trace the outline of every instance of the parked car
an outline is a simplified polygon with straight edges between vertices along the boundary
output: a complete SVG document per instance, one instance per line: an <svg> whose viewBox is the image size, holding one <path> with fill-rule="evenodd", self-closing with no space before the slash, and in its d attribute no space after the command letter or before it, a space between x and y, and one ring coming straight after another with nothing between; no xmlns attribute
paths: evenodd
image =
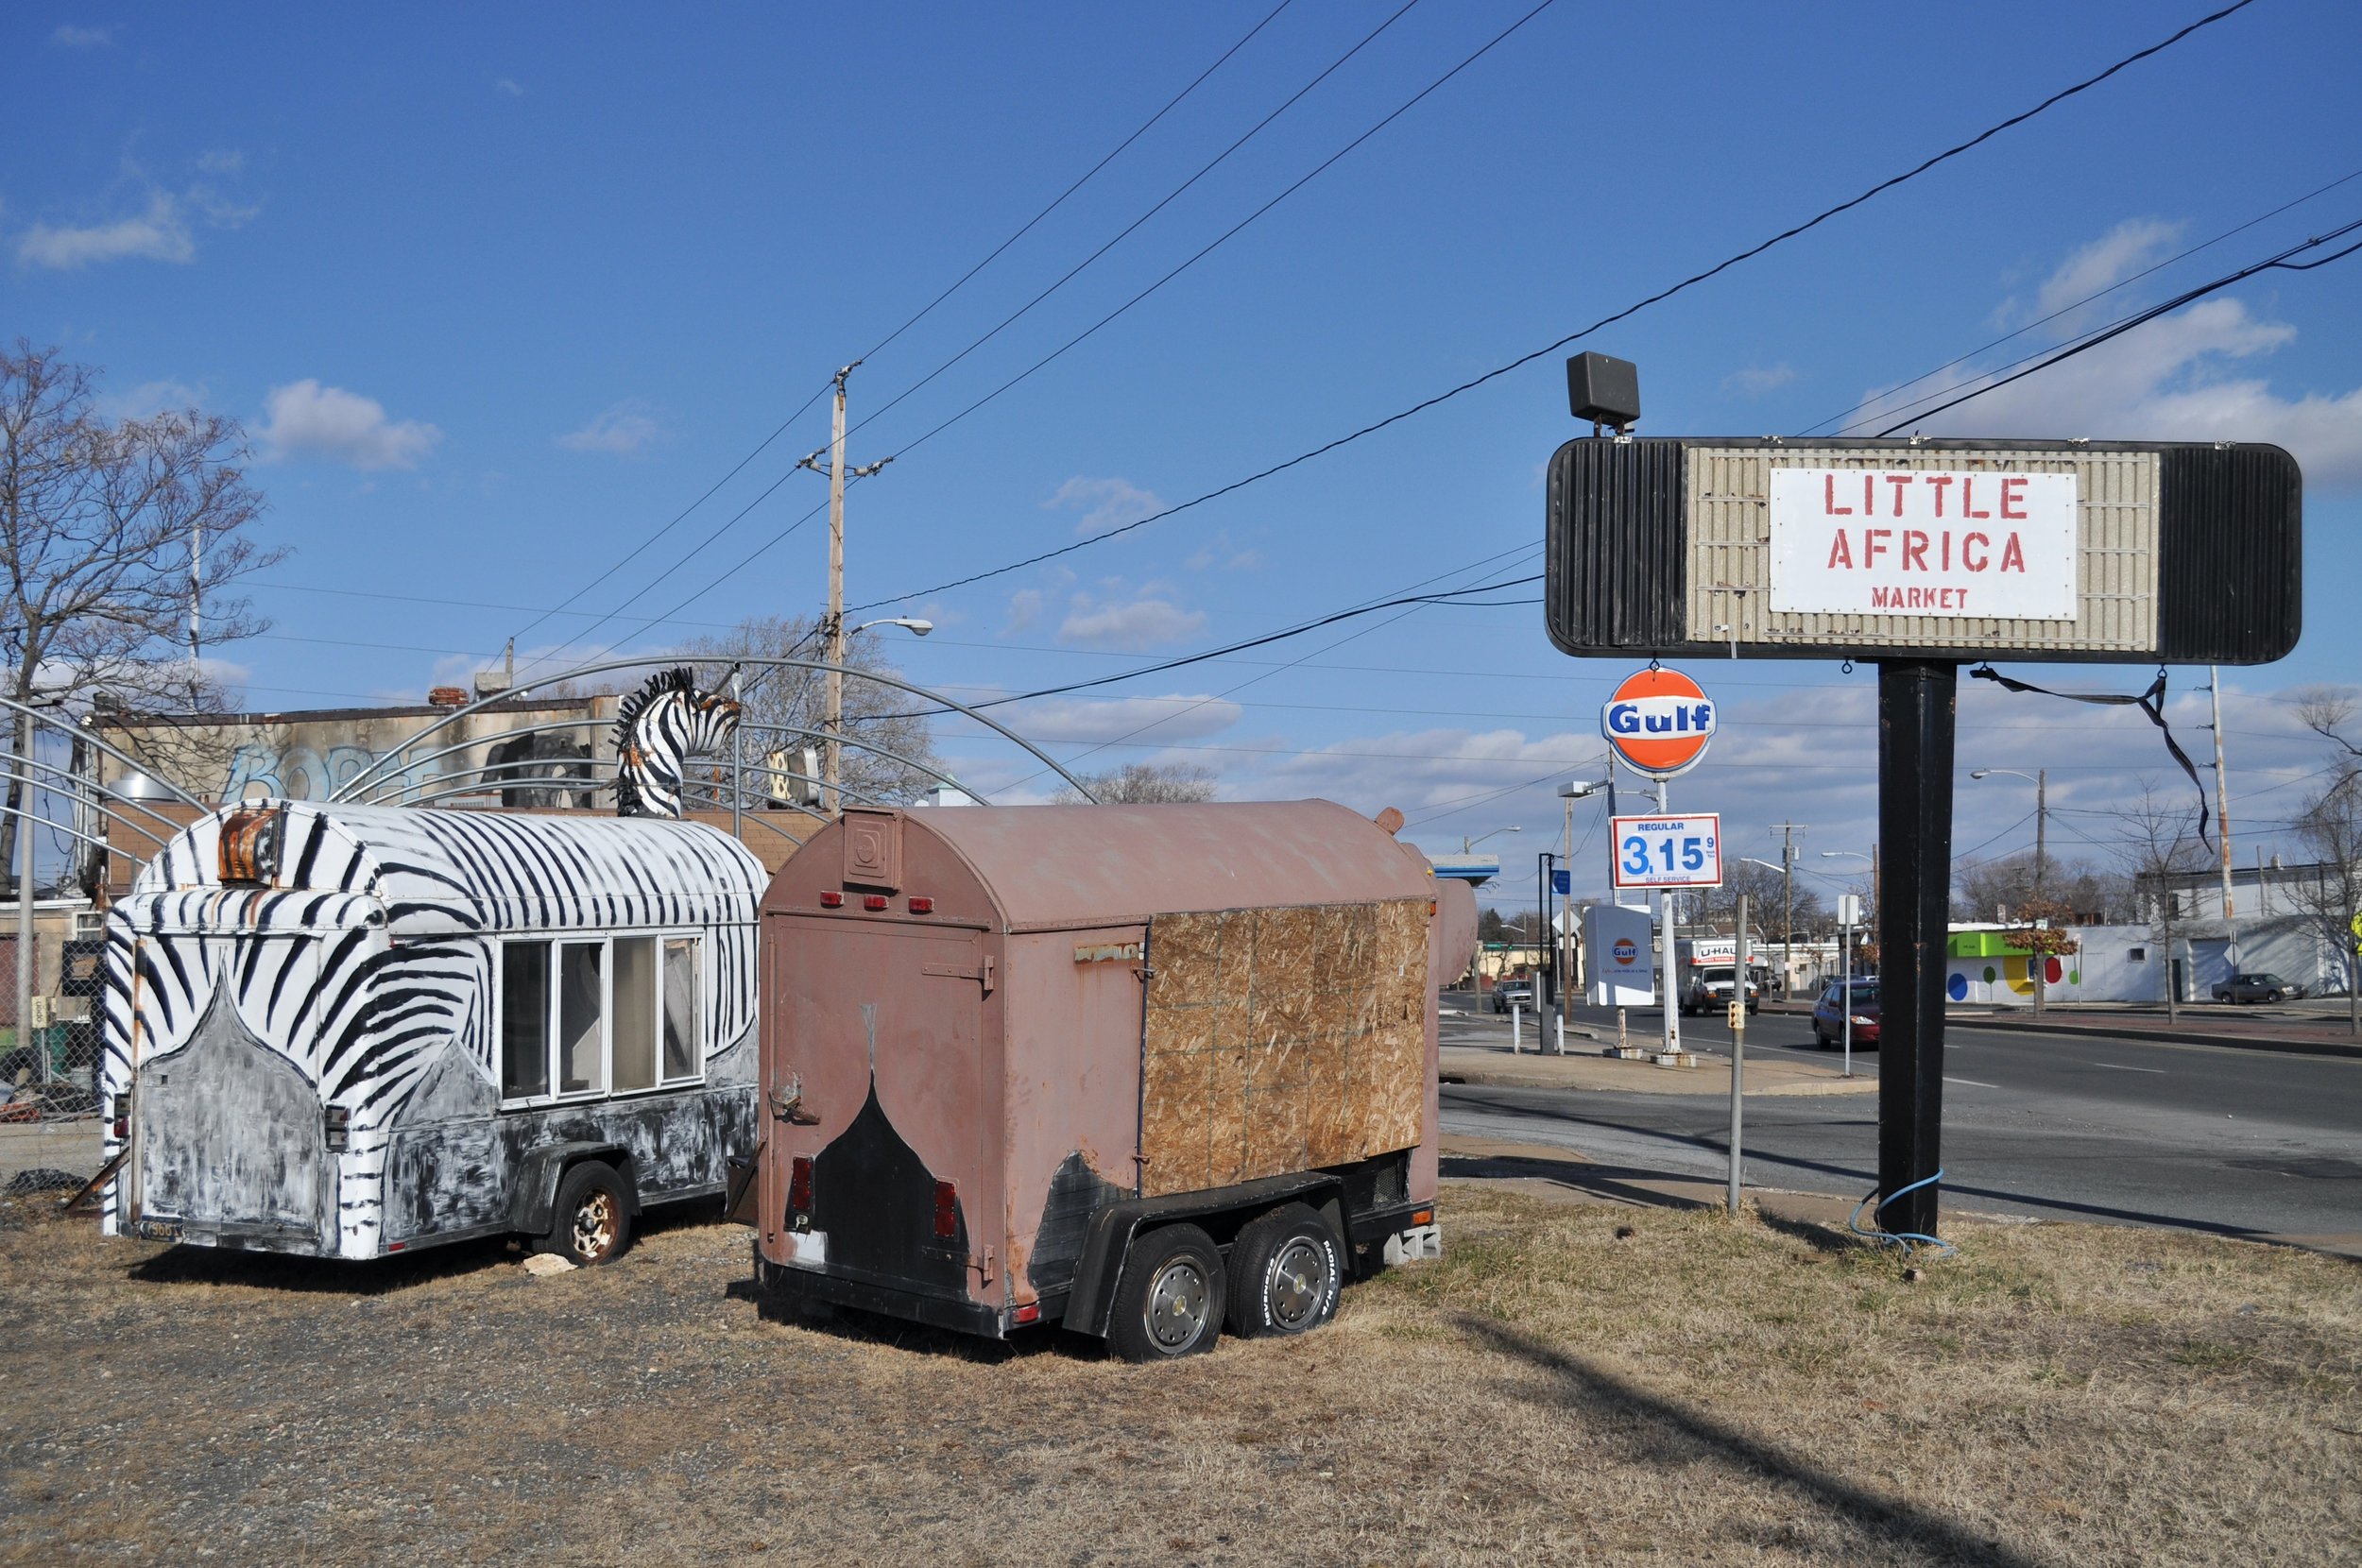
<svg viewBox="0 0 2362 1568"><path fill-rule="evenodd" d="M2271 972L2237 974L2232 980L2217 984L2213 989L2214 999L2219 1002L2235 1003L2262 1001L2275 1003L2285 999L2302 997L2307 994L2305 986L2285 980Z"/></svg>
<svg viewBox="0 0 2362 1568"><path fill-rule="evenodd" d="M1498 1014L1509 1013L1514 1007L1530 1012L1534 1007L1533 986L1530 980L1510 980L1497 985L1491 994L1491 1011Z"/></svg>
<svg viewBox="0 0 2362 1568"><path fill-rule="evenodd" d="M1853 980L1851 989L1852 1040L1856 1046L1874 1049L1879 1045L1880 1030L1879 981L1874 979ZM1823 1049L1834 1048L1845 1035L1847 1011L1846 983L1841 980L1826 983L1815 1007L1812 1025L1817 1046Z"/></svg>

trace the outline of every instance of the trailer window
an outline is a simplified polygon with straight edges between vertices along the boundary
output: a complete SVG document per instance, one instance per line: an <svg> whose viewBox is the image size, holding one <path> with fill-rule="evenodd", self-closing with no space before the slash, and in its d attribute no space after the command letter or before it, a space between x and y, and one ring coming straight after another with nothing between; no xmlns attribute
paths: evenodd
<svg viewBox="0 0 2362 1568"><path fill-rule="evenodd" d="M664 943L662 987L663 1075L668 1082L694 1077L700 1072L703 1055L700 1025L703 1013L698 942L690 938L667 938Z"/></svg>
<svg viewBox="0 0 2362 1568"><path fill-rule="evenodd" d="M604 1031L603 944L593 943L566 943L559 946L558 998L558 1089L561 1095L603 1091L607 1086Z"/></svg>
<svg viewBox="0 0 2362 1568"><path fill-rule="evenodd" d="M656 963L656 939L649 937L616 937L613 942L612 1072L614 1091L620 1093L649 1089L657 1085L657 1031L658 975Z"/></svg>
<svg viewBox="0 0 2362 1568"><path fill-rule="evenodd" d="M501 1081L504 1099L537 1098L549 1093L549 1006L548 975L550 944L546 942L513 942L502 946L502 986L500 1033L502 1059Z"/></svg>

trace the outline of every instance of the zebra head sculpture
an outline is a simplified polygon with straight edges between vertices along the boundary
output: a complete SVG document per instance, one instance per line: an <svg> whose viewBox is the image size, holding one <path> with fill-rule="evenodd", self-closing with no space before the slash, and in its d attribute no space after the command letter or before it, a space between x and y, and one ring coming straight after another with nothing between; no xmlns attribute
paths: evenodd
<svg viewBox="0 0 2362 1568"><path fill-rule="evenodd" d="M681 817L684 762L692 755L715 753L727 744L741 721L740 703L697 688L694 670L682 667L658 673L622 702L615 730L619 767L616 788L619 816Z"/></svg>

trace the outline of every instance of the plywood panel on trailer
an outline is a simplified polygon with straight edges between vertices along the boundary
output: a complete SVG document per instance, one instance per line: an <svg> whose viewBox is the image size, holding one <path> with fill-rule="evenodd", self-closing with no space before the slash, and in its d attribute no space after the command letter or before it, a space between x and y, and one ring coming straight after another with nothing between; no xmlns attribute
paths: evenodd
<svg viewBox="0 0 2362 1568"><path fill-rule="evenodd" d="M1146 1195L1186 1192L1352 1161L1417 1145L1423 1136L1429 915L1423 899L1158 915L1152 923L1142 1044L1141 1153Z"/></svg>

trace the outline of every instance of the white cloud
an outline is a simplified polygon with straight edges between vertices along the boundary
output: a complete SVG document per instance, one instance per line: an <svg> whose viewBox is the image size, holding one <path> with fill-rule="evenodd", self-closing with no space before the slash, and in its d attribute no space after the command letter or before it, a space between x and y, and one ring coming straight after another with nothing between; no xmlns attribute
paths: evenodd
<svg viewBox="0 0 2362 1568"><path fill-rule="evenodd" d="M175 380L163 379L145 383L119 394L101 395L97 403L102 412L116 419L142 419L162 412L202 408L208 400L204 390Z"/></svg>
<svg viewBox="0 0 2362 1568"><path fill-rule="evenodd" d="M243 152L233 149L211 149L199 155L195 164L201 172L222 175L236 175L243 172L246 161Z"/></svg>
<svg viewBox="0 0 2362 1568"><path fill-rule="evenodd" d="M2046 315L2112 286L2161 259L2166 247L2179 239L2185 225L2150 219L2134 219L2122 222L2103 236L2077 249L2042 284L2037 297L2040 312Z"/></svg>
<svg viewBox="0 0 2362 1568"><path fill-rule="evenodd" d="M1043 699L1023 705L1007 722L1033 741L1104 742L1142 731L1159 742L1200 738L1232 727L1243 713L1240 704L1206 694L1177 694L1102 700L1085 699Z"/></svg>
<svg viewBox="0 0 2362 1568"><path fill-rule="evenodd" d="M116 28L112 26L79 26L72 25L60 25L50 34L50 42L61 47L80 49L108 47L111 45Z"/></svg>
<svg viewBox="0 0 2362 1568"><path fill-rule="evenodd" d="M150 190L144 213L89 226L57 226L37 222L18 239L17 253L21 264L75 270L90 264L129 258L186 263L195 256L195 245L180 200L167 191Z"/></svg>
<svg viewBox="0 0 2362 1568"><path fill-rule="evenodd" d="M601 413L580 429L556 437L557 444L572 451L607 452L621 455L636 455L663 437L664 432L657 420L635 400L627 400Z"/></svg>
<svg viewBox="0 0 2362 1568"><path fill-rule="evenodd" d="M1095 478L1077 476L1069 478L1043 505L1045 509L1081 510L1084 514L1077 527L1077 534L1089 535L1135 521L1163 508L1164 504L1156 495L1120 477Z"/></svg>
<svg viewBox="0 0 2362 1568"><path fill-rule="evenodd" d="M1203 629L1207 618L1203 611L1185 611L1165 598L1155 597L1154 588L1144 588L1138 596L1124 600L1076 593L1070 601L1070 611L1060 628L1060 637L1085 645L1135 651L1178 640Z"/></svg>
<svg viewBox="0 0 2362 1568"><path fill-rule="evenodd" d="M508 96L519 97L525 95L525 90L515 80L505 77L494 78L492 85L495 91Z"/></svg>
<svg viewBox="0 0 2362 1568"><path fill-rule="evenodd" d="M68 270L116 260L142 259L185 264L196 257L195 221L224 230L240 227L260 213L260 205L236 201L214 185L200 180L178 194L159 186L128 163L125 169L127 182L141 193L139 211L88 224L36 222L17 238L16 250L19 264ZM244 166L241 153L214 150L198 157L197 166L207 173L233 176Z"/></svg>
<svg viewBox="0 0 2362 1568"><path fill-rule="evenodd" d="M1217 568L1225 571L1246 571L1259 568L1263 559L1258 550L1235 548L1226 532L1218 530L1189 557L1187 564L1191 571L1205 571Z"/></svg>
<svg viewBox="0 0 2362 1568"><path fill-rule="evenodd" d="M1722 384L1724 390L1737 392L1749 397L1763 396L1796 380L1797 373L1792 366L1784 362L1770 367L1748 366L1740 369L1724 378Z"/></svg>
<svg viewBox="0 0 2362 1568"><path fill-rule="evenodd" d="M1996 381L2003 372L1964 366L1934 379L1873 392L1852 423L1871 433L1906 419L1906 428L1929 435L2249 441L2283 445L2298 458L2309 483L2333 489L2362 485L2362 387L2282 396L2259 373L2234 374L2234 368L2296 342L2295 326L2257 318L2242 299L2220 295L2142 325L2113 340L1942 413L1912 418L1913 412ZM2148 264L2180 232L2179 226L2136 219L2077 249L2041 286L2042 304L2055 310ZM2013 360L2030 351L2020 344L2010 352Z"/></svg>
<svg viewBox="0 0 2362 1568"><path fill-rule="evenodd" d="M413 420L392 421L378 401L309 379L272 389L265 399L265 419L258 432L271 456L312 456L343 463L363 470L413 467L442 439L442 433L432 424Z"/></svg>

